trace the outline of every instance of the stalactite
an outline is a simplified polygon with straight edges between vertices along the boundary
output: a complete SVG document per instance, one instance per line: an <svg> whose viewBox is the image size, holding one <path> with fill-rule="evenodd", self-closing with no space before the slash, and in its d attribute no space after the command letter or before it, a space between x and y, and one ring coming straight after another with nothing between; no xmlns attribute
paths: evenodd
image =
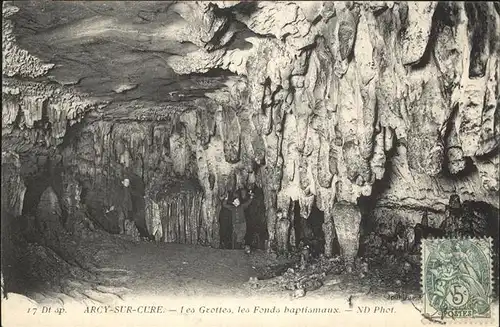
<svg viewBox="0 0 500 327"><path fill-rule="evenodd" d="M165 233L165 237L164 241L167 242L172 242L173 240L173 221L172 217L174 216L173 211L173 206L170 202L166 207L166 212L165 212L163 217L165 217L164 220L166 222L161 222L164 223Z"/></svg>
<svg viewBox="0 0 500 327"><path fill-rule="evenodd" d="M188 244L193 244L192 241L192 231L197 229L194 227L196 226L192 226L191 221L192 220L191 216L192 210L191 210L193 199L194 198L192 195L188 195L185 202L185 206L184 208L186 220L185 221L185 235L186 241L184 241Z"/></svg>
<svg viewBox="0 0 500 327"><path fill-rule="evenodd" d="M196 244L203 244L203 239L199 232L207 228L201 217L201 211L203 196L201 190L195 189L189 189L193 186L189 184L184 185L180 180L177 184L158 185L155 189L150 191L146 200L150 209L146 211L146 222L148 226L152 226L154 221L159 222L163 235L162 241L169 243ZM167 194L162 191L167 189ZM159 216L152 216L157 213ZM151 229L147 230L151 233Z"/></svg>
<svg viewBox="0 0 500 327"><path fill-rule="evenodd" d="M380 179L391 185L378 197L384 205L427 205L441 211L451 192L458 192L466 198L482 198L498 205L498 150L500 127L498 117L498 29L500 18L493 4L482 5L438 2L414 3L320 3L316 10L309 10L300 3L258 3L250 14L241 14L239 5L228 3L176 3L176 9L189 24L191 32L178 37L203 48L183 56L171 56L166 61L177 74L205 73L212 69L223 69L234 73L223 89L206 92L206 98L194 101L194 108L169 108L168 113L138 122L130 111L129 121L103 121L85 125L66 156L75 156L65 168L89 183L91 191L99 194L104 207L113 204L109 197L123 178L136 177L145 184L146 222L149 233L166 242L197 243L218 246L220 200L229 192L257 183L264 190L267 230L271 241L275 241L277 230L276 211L286 210L291 200L300 202L301 217L308 218L313 204L325 212L326 254L331 255L331 242L336 229L343 252L352 257L359 215L354 205L361 196L372 196L372 188ZM75 93L57 90L50 86L10 81L3 93L11 98L3 101L6 135L21 127L31 143L42 142L45 136L36 127L48 117L52 129L45 143L58 144L67 133L67 126L75 123L92 105ZM201 189L184 194L160 193L165 182L180 179L196 179ZM225 48L234 36L234 24L258 36L247 37L248 48ZM455 180L441 175L444 162L448 164L448 173L468 175ZM233 12L231 17L219 16L216 11L222 7ZM154 104L143 104L139 111L157 112ZM466 163L476 166L469 173Z"/></svg>
<svg viewBox="0 0 500 327"><path fill-rule="evenodd" d="M39 97L33 96L29 97L24 97L21 105L21 109L23 112L26 126L33 129L35 122L42 120L43 108L46 102L46 98L38 96Z"/></svg>
<svg viewBox="0 0 500 327"><path fill-rule="evenodd" d="M146 217L150 217L150 219L146 219L146 226L149 234L153 236L153 237L157 242L165 238L166 233L162 226L164 226L163 219L164 215L160 206L156 202L149 198L146 198Z"/></svg>
<svg viewBox="0 0 500 327"><path fill-rule="evenodd" d="M2 131L10 125L12 125L15 121L18 115L20 108L20 104L18 98L17 100L15 96L11 96L5 95L2 98Z"/></svg>

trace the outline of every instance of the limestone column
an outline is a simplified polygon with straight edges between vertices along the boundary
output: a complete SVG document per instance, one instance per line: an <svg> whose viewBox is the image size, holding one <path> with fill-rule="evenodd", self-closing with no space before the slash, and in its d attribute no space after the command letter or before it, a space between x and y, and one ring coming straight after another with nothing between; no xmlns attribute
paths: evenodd
<svg viewBox="0 0 500 327"><path fill-rule="evenodd" d="M281 210L277 210L277 222L276 231L277 247L278 253L288 253L289 246L290 230L290 221L287 214L282 212Z"/></svg>
<svg viewBox="0 0 500 327"><path fill-rule="evenodd" d="M343 256L349 271L351 271L353 266L355 257L356 257L359 246L359 240L361 216L359 209L356 205L349 203L341 202L335 204L333 208L333 215L335 222L335 227L341 251L341 255Z"/></svg>
<svg viewBox="0 0 500 327"><path fill-rule="evenodd" d="M324 234L325 240L325 248L324 253L325 257L332 257L333 253L333 244L335 233L333 220L332 216L325 212L325 219L322 228Z"/></svg>
<svg viewBox="0 0 500 327"><path fill-rule="evenodd" d="M293 207L292 205L292 210L289 210L288 215L289 221L290 219L289 242L289 248L290 248L294 249L296 246L296 238L295 223L295 219Z"/></svg>

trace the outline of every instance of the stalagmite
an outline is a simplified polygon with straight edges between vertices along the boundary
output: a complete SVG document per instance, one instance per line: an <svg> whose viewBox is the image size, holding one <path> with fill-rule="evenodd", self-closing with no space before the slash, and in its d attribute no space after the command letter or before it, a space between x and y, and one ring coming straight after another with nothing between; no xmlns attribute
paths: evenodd
<svg viewBox="0 0 500 327"><path fill-rule="evenodd" d="M160 206L155 202L151 199L147 198L146 201L146 217L149 217L149 219L146 219L146 223L147 229L150 235L152 235L154 239L158 242L163 236L163 231L162 226Z"/></svg>
<svg viewBox="0 0 500 327"><path fill-rule="evenodd" d="M332 213L335 224L335 229L341 249L341 254L344 258L346 264L352 268L359 246L359 239L361 216L359 209L356 205L348 203L339 202L335 204Z"/></svg>
<svg viewBox="0 0 500 327"><path fill-rule="evenodd" d="M325 237L325 248L324 253L325 257L332 257L333 253L333 242L335 238L335 226L333 222L333 217L331 217L325 216L325 220L322 226L322 229L324 233Z"/></svg>
<svg viewBox="0 0 500 327"><path fill-rule="evenodd" d="M277 242L277 249L279 253L287 253L289 249L290 228L291 224L288 216L280 211L277 218L276 224L277 236L276 234Z"/></svg>
<svg viewBox="0 0 500 327"><path fill-rule="evenodd" d="M41 233L51 242L58 239L57 235L61 232L63 226L62 223L62 209L60 205L59 198L50 185L42 194L39 202L37 208L37 226Z"/></svg>

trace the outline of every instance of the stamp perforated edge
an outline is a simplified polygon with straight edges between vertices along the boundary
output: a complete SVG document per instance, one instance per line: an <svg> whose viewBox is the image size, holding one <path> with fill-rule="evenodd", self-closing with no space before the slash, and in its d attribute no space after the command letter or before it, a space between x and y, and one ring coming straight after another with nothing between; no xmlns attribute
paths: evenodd
<svg viewBox="0 0 500 327"><path fill-rule="evenodd" d="M420 246L421 257L420 260L420 284L422 299L422 314L424 318L420 321L424 324L428 324L439 325L443 324L466 325L470 325L497 326L499 321L499 316L497 310L492 310L491 305L494 299L494 290L495 282L494 277L493 254L493 239L490 237L446 237L442 238L430 238L422 239ZM487 241L489 250L489 257L488 257L490 268L490 287L491 291L490 298L490 318L476 317L453 319L450 318L441 320L433 317L434 321L425 317L425 305L427 300L425 292L424 264L425 260L424 243L438 242L445 240L483 240Z"/></svg>

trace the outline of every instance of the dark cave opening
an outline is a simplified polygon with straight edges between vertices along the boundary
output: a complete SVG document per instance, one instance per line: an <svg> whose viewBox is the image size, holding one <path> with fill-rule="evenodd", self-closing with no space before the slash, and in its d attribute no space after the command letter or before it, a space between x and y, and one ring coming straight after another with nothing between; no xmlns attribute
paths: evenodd
<svg viewBox="0 0 500 327"><path fill-rule="evenodd" d="M324 253L325 249L325 236L322 227L324 220L324 212L318 209L316 205L313 206L307 219L301 216L300 211L300 205L298 201L293 201L293 215L294 219L293 224L295 231L295 246L300 248L301 246L306 245L310 247L311 253L314 257ZM340 252L338 247L337 250Z"/></svg>
<svg viewBox="0 0 500 327"><path fill-rule="evenodd" d="M145 186L143 180L139 175L132 173L126 173L124 177L115 175L106 182L98 185L93 183L87 178L81 178L82 190L81 198L92 222L107 232L113 234L120 234L119 215L125 213L125 218L134 222L138 230L141 237L149 237L146 226L145 209ZM127 188L123 186L124 179L128 179L130 184Z"/></svg>
<svg viewBox="0 0 500 327"><path fill-rule="evenodd" d="M42 194L49 185L50 187L50 176L43 174L42 175L26 179L26 191L24 197L22 210L22 214L25 215L30 214L35 215L38 203Z"/></svg>
<svg viewBox="0 0 500 327"><path fill-rule="evenodd" d="M88 212L89 216L93 223L94 223L105 231L112 234L118 234L120 231L118 224L118 220L117 211L108 209L105 203L105 200L99 192L94 191L92 186L85 182L83 184L81 198Z"/></svg>
<svg viewBox="0 0 500 327"><path fill-rule="evenodd" d="M145 194L145 186L142 178L135 174L129 175L130 183L130 192L132 204L132 217L138 230L141 237L150 237L146 226L145 207L145 202L144 198Z"/></svg>
<svg viewBox="0 0 500 327"><path fill-rule="evenodd" d="M268 238L265 207L263 190L259 187L255 187L252 189L254 196L254 198L244 210L246 222L246 226L245 243L256 249L265 249L265 242ZM220 242L220 248L225 249L232 249L232 235L233 231L232 224L232 215L231 210L222 206L219 214ZM245 189L239 189L232 193L228 198L228 203L232 203L237 196L243 203L249 200L249 192Z"/></svg>
<svg viewBox="0 0 500 327"><path fill-rule="evenodd" d="M254 198L245 212L245 215L247 219L247 236L248 240L253 248L260 249L265 249L265 242L268 238L268 234L263 190L259 187L254 187L252 190L254 194Z"/></svg>
<svg viewBox="0 0 500 327"><path fill-rule="evenodd" d="M484 76L486 69L486 63L488 58L487 47L490 40L487 38L481 37L481 35L487 35L489 26L488 21L488 4L479 2L477 3L465 3L465 10L468 20L468 26L469 32L474 36L470 39L473 40L470 52L469 78L479 78Z"/></svg>
<svg viewBox="0 0 500 327"><path fill-rule="evenodd" d="M37 215L37 207L43 193L48 187L52 188L60 201L62 193L62 173L63 169L61 165L44 156L41 156L35 159L31 157L23 167L25 176L24 178L26 187L26 189L23 200L22 211L22 215ZM63 223L65 222L66 216L65 208L60 208L63 209L61 218Z"/></svg>
<svg viewBox="0 0 500 327"><path fill-rule="evenodd" d="M54 176L56 172L51 172L30 178L25 194L23 211L21 215L16 217L9 214L6 223L2 222L2 271L7 291L24 294L46 290L52 287L56 288L60 286L60 276L69 274L81 268L85 269L79 262L77 255L78 241L70 235L64 225L64 220L68 217L61 199L61 190L60 175Z"/></svg>
<svg viewBox="0 0 500 327"><path fill-rule="evenodd" d="M220 244L220 248L223 249L230 249L231 247L232 224L231 223L231 213L229 209L222 207L221 208L219 215L219 228Z"/></svg>

